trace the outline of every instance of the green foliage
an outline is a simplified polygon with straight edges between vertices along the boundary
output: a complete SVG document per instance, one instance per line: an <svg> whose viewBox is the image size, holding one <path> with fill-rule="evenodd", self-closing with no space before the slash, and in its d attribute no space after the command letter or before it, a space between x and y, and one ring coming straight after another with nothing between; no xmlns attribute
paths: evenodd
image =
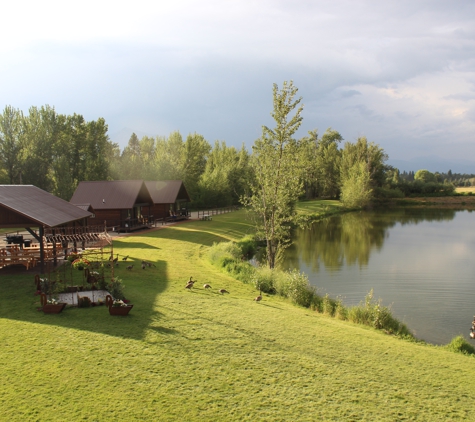
<svg viewBox="0 0 475 422"><path fill-rule="evenodd" d="M427 183L431 182L436 183L437 181L435 174L434 174L429 171L425 169L420 169L422 170L419 170L415 173L414 178L415 180L419 180L425 183Z"/></svg>
<svg viewBox="0 0 475 422"><path fill-rule="evenodd" d="M124 293L124 289L125 287L122 283L121 279L118 278L118 277L114 277L116 278L111 279L107 285L107 289L113 298L121 300L125 299Z"/></svg>
<svg viewBox="0 0 475 422"><path fill-rule="evenodd" d="M196 198L195 205L199 207L216 207L227 206L239 203L239 198L246 193L251 179L251 174L249 166L249 155L244 145L240 151L233 147L228 147L225 142L219 142L217 141L214 146L209 155L204 170L199 180L198 187L199 197Z"/></svg>
<svg viewBox="0 0 475 422"><path fill-rule="evenodd" d="M378 301L374 300L373 289L372 289L367 295L364 304L350 308L348 312L348 320L355 323L371 326L379 330L383 330L389 334L392 334L405 337L412 335L406 326L398 321L392 316L389 308L382 305L380 300Z"/></svg>
<svg viewBox="0 0 475 422"><path fill-rule="evenodd" d="M359 208L366 207L371 201L373 197L373 191L370 187L370 176L366 164L362 162L358 162L348 169L348 173L342 178L341 195L340 199L345 206L349 208Z"/></svg>
<svg viewBox="0 0 475 422"><path fill-rule="evenodd" d="M453 352L465 354L470 355L475 355L475 348L461 335L454 337L449 344L445 346L446 349Z"/></svg>
<svg viewBox="0 0 475 422"><path fill-rule="evenodd" d="M230 262L237 262L241 260L242 253L240 247L234 242L223 242L217 243L215 242L209 249L208 254L208 258L211 263L220 267L224 267Z"/></svg>
<svg viewBox="0 0 475 422"><path fill-rule="evenodd" d="M259 290L263 292L272 294L276 292L275 280L276 272L277 270L266 267L259 267L254 273L251 281L254 286Z"/></svg>
<svg viewBox="0 0 475 422"><path fill-rule="evenodd" d="M302 121L301 113L304 107L299 105L301 98L294 100L298 90L292 83L285 82L280 92L278 86L274 83L273 92L273 104L274 108L271 114L276 124L274 130L264 126L261 138L255 141L251 163L256 182L251 188L250 196L242 198L243 203L250 206L256 217L257 230L260 237L267 240L267 263L270 268L274 268L280 251L289 244L290 224L295 220L295 203L303 191L302 176L303 167L300 161L300 143L295 140L293 136L300 126Z"/></svg>
<svg viewBox="0 0 475 422"><path fill-rule="evenodd" d="M370 203L373 197L373 192L376 187L382 187L386 182L384 162L388 159L382 148L373 143L369 143L365 137L360 137L355 144L347 142L342 151L340 171L341 193L340 199L346 206L351 208L358 207L365 207Z"/></svg>
<svg viewBox="0 0 475 422"><path fill-rule="evenodd" d="M344 306L342 301L340 297L335 300L334 313L335 318L342 320L348 320L348 310L349 309Z"/></svg>
<svg viewBox="0 0 475 422"><path fill-rule="evenodd" d="M453 184L449 183L425 182L421 180L417 180L411 181L401 180L395 187L403 192L405 196L446 196L454 194L455 188Z"/></svg>
<svg viewBox="0 0 475 422"><path fill-rule="evenodd" d="M241 252L242 256L247 258L248 259L252 258L255 254L257 250L257 246L255 238L253 235L249 235L244 237L237 242L237 244L241 250Z"/></svg>
<svg viewBox="0 0 475 422"><path fill-rule="evenodd" d="M329 316L333 316L335 312L335 304L334 300L331 299L327 293L323 298L322 302L321 303L321 312Z"/></svg>
<svg viewBox="0 0 475 422"><path fill-rule="evenodd" d="M304 274L294 269L286 273L287 296L291 301L300 306L308 308L315 302L316 293L316 289L309 284L308 277Z"/></svg>

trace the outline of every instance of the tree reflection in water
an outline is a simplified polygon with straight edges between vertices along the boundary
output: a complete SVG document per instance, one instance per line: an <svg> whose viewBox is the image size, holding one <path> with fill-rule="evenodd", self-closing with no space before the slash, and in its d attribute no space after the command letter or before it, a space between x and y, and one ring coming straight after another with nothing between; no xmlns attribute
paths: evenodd
<svg viewBox="0 0 475 422"><path fill-rule="evenodd" d="M389 235L388 229L396 225L418 224L423 221L449 221L454 219L456 210L452 209L440 209L407 207L409 208L381 209L370 211L354 212L331 217L315 223L307 228L295 229L292 246L286 251L286 255L281 265L283 269L295 268L299 270L301 261L315 272L318 272L322 263L329 272L339 270L344 266L351 266L357 264L361 267L367 265L372 251L382 249L385 238Z"/></svg>

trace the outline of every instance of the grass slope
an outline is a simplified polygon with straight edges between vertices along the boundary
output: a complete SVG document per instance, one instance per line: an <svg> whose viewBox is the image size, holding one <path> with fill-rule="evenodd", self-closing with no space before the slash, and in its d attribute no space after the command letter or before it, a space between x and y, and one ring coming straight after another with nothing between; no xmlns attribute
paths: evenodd
<svg viewBox="0 0 475 422"><path fill-rule="evenodd" d="M134 262L134 270L128 271L122 261L115 272L124 280L126 294L135 305L129 317L110 317L105 307L82 309L69 308L58 315L45 315L37 310L32 274L0 276L0 360L2 364L0 395L1 420L17 421L84 420L88 421L139 420L181 421L330 420L475 420L475 411L470 399L475 396L475 375L473 358L435 347L401 341L370 329L333 319L296 307L277 297L264 296L262 303L254 303L255 290L216 270L204 258L207 248L214 242L238 238L253 231L243 211L213 217L213 221L188 222L164 229L122 238L114 242L114 251ZM194 291L185 291L184 286L190 275L199 280ZM141 259L152 261L157 267L141 270ZM228 289L229 296L216 293L219 288ZM210 292L201 288L205 282L214 287Z"/></svg>

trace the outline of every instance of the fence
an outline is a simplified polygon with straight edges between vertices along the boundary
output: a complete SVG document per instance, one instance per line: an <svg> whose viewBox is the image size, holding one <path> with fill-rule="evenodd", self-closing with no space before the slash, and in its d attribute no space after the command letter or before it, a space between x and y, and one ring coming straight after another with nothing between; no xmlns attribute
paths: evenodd
<svg viewBox="0 0 475 422"><path fill-rule="evenodd" d="M197 211L198 215L197 214L198 219L203 220L208 220L214 215L216 215L231 212L236 211L240 208L237 206L231 206L227 207L224 207L205 210L199 210Z"/></svg>

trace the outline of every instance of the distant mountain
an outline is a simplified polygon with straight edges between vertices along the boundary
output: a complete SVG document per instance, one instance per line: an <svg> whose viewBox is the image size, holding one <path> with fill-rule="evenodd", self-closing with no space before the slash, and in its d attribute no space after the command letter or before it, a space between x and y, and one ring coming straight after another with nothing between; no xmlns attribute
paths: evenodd
<svg viewBox="0 0 475 422"><path fill-rule="evenodd" d="M398 169L402 172L416 171L421 169L425 169L431 172L447 173L450 169L452 173L469 174L475 174L475 162L467 160L457 160L445 159L435 156L427 156L425 157L418 157L407 160L389 159L386 163Z"/></svg>
<svg viewBox="0 0 475 422"><path fill-rule="evenodd" d="M127 146L132 133L135 133L140 140L144 136L155 137L156 135L140 131L134 130L130 128L122 128L120 131L109 134L110 141L118 144L122 149Z"/></svg>

